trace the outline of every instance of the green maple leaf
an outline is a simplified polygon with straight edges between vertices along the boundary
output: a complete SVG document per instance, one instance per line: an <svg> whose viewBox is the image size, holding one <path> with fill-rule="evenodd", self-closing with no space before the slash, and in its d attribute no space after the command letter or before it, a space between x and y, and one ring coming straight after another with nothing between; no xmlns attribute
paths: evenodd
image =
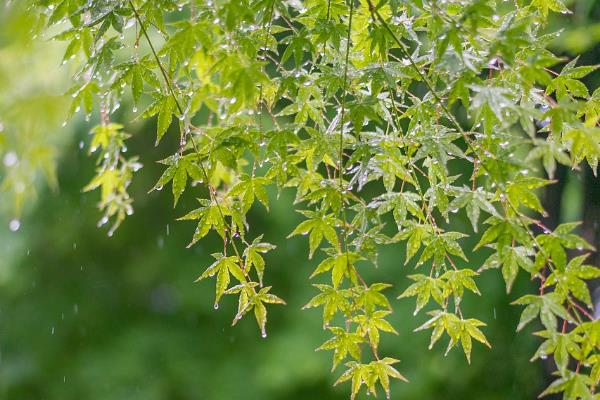
<svg viewBox="0 0 600 400"><path fill-rule="evenodd" d="M407 277L416 282L412 284L397 298L403 298L417 296L416 303L416 307L414 312L415 316L429 301L432 297L440 306L443 305L445 298L444 293L446 290L446 282L439 278L435 278L420 274L410 275Z"/></svg>
<svg viewBox="0 0 600 400"><path fill-rule="evenodd" d="M565 295L571 293L577 299L588 305L592 305L592 300L585 280L588 280L600 277L600 268L590 265L582 264L589 255L583 255L574 258L569 262L564 270L556 269L548 276L544 283L544 286L556 286L556 291Z"/></svg>
<svg viewBox="0 0 600 400"><path fill-rule="evenodd" d="M245 282L246 278L240 266L240 259L236 256L231 256L227 257L220 253L216 253L211 255L217 260L207 268L196 280L196 282L217 275L215 293L215 308L218 307L219 300L228 288L230 281L230 275L234 276L239 282Z"/></svg>
<svg viewBox="0 0 600 400"><path fill-rule="evenodd" d="M323 239L324 236L329 243L335 247L339 247L339 244L336 232L334 226L338 223L333 215L326 215L321 213L309 211L303 211L302 214L309 218L309 219L302 222L287 236L289 237L300 234L305 235L309 234L309 258L311 258Z"/></svg>
<svg viewBox="0 0 600 400"><path fill-rule="evenodd" d="M346 289L337 289L330 285L317 284L313 285L321 291L321 292L311 299L303 308L304 309L322 306L323 308L323 320L324 326L327 326L334 316L339 312L345 315L349 313L351 304L349 299L352 295L351 291Z"/></svg>
<svg viewBox="0 0 600 400"><path fill-rule="evenodd" d="M585 159L596 175L597 171L598 160L600 159L600 128L593 127L595 128L583 128L571 129L565 132L562 137L563 142L566 143L571 152L572 159L575 166Z"/></svg>
<svg viewBox="0 0 600 400"><path fill-rule="evenodd" d="M256 197L264 205L267 210L269 209L269 204L267 192L265 186L271 183L269 179L264 177L252 177L244 174L240 176L240 181L236 185L232 187L229 193L232 196L238 196L241 200L243 207L245 213L250 209Z"/></svg>
<svg viewBox="0 0 600 400"><path fill-rule="evenodd" d="M478 327L485 326L484 322L474 319L463 319L452 313L437 310L427 313L433 317L415 330L416 331L433 328L432 334L429 347L431 349L440 338L444 332L451 338L446 350L446 354L460 341L469 364L472 347L472 338L489 347L491 347L484 335Z"/></svg>
<svg viewBox="0 0 600 400"><path fill-rule="evenodd" d="M249 271L253 267L255 268L258 276L260 285L262 286L262 281L264 273L265 263L264 259L262 254L266 253L276 248L276 246L269 243L261 242L262 238L262 234L260 236L254 239L251 244L246 247L243 254L245 268Z"/></svg>
<svg viewBox="0 0 600 400"><path fill-rule="evenodd" d="M517 332L539 315L542 323L550 332L555 332L557 327L557 316L565 320L573 320L562 304L563 297L557 293L550 293L542 295L525 295L514 301L512 304L527 305L523 311L517 328Z"/></svg>
<svg viewBox="0 0 600 400"><path fill-rule="evenodd" d="M335 369L348 355L355 359L360 359L360 343L364 343L364 338L357 333L347 332L343 329L338 327L330 327L329 329L334 335L334 337L328 340L320 346L317 350L334 350L333 361L333 369Z"/></svg>

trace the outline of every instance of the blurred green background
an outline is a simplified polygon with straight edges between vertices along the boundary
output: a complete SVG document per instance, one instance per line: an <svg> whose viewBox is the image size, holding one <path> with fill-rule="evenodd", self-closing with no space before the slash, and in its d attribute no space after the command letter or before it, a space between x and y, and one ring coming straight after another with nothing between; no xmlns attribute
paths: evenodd
<svg viewBox="0 0 600 400"><path fill-rule="evenodd" d="M262 339L252 317L243 319L235 328L230 326L237 305L225 298L219 310L212 309L213 282L193 283L220 244L208 238L191 249L185 248L194 230L193 223L173 221L196 204L188 197L173 211L170 192L146 194L162 171L155 162L177 145L171 142L152 148L154 126L135 123L131 105L124 105L114 119L124 123L133 136L128 152L140 155L145 166L131 184L136 210L111 239L98 227L97 194L80 192L93 173L94 162L81 147L87 143L91 123L81 120L62 128L66 105L60 94L69 86L69 66L60 66L63 45L41 38L33 39L30 29L36 24L26 10L0 0L0 152L3 161L0 171L0 400L72 400L303 399L308 398L347 399L349 387L331 387L339 372L330 373L331 354L313 351L328 337L321 326L320 310L299 310L315 293L307 278L318 260L306 260L306 238L284 239L301 218L290 211L293 193L284 191L278 201L272 193L272 211L252 210L250 226L279 248L267 256L266 280L289 305L270 308L267 339ZM486 330L493 349L475 346L470 367L459 350L444 357L442 343L428 352L428 332L411 333L427 317L422 313L413 318L414 302L394 300L393 324L401 335L383 337L382 352L401 358L400 371L410 379L410 384L393 383L393 399L533 399L549 380L544 364L528 362L538 343L529 333L515 334L520 309L508 303L533 288L523 274L509 296L497 271L488 271L479 279L482 298L466 297L465 312L488 323ZM571 1L574 15L556 17L551 27L565 29L553 50L566 54L583 53L582 63L597 63L600 59L600 1ZM403 266L404 245L384 249L378 269L370 269L366 280L390 281L395 285L386 293L394 298L409 284L405 276L412 272ZM581 219L583 179L578 173L571 173L563 196L563 220ZM469 255L473 267L481 264L484 252ZM588 83L595 88L599 82L597 74ZM456 224L469 224L458 218Z"/></svg>

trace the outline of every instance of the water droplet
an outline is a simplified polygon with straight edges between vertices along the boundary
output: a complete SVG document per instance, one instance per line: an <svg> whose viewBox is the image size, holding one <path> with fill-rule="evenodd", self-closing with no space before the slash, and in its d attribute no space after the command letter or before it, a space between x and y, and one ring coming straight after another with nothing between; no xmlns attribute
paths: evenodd
<svg viewBox="0 0 600 400"><path fill-rule="evenodd" d="M215 303L213 307L216 311L217 310L219 309L219 304L217 303Z"/></svg>
<svg viewBox="0 0 600 400"><path fill-rule="evenodd" d="M266 338L267 336L266 330L263 327L261 331L261 336L262 338Z"/></svg>
<svg viewBox="0 0 600 400"><path fill-rule="evenodd" d="M107 223L108 222L108 218L109 217L105 216L103 217L98 221L97 226L100 227Z"/></svg>
<svg viewBox="0 0 600 400"><path fill-rule="evenodd" d="M16 232L20 228L21 224L20 225L20 220L15 218L16 219L12 219L9 223L9 228L12 232Z"/></svg>
<svg viewBox="0 0 600 400"><path fill-rule="evenodd" d="M3 158L3 162L6 167L11 167L17 164L18 162L18 158L17 154L13 151L10 151L5 154Z"/></svg>

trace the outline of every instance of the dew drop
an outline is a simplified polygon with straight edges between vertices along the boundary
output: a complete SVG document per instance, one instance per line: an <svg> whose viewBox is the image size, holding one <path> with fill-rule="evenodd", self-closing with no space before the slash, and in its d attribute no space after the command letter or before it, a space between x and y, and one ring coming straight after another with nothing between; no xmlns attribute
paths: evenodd
<svg viewBox="0 0 600 400"><path fill-rule="evenodd" d="M217 303L215 303L213 307L216 311L217 310L219 309L219 304Z"/></svg>

